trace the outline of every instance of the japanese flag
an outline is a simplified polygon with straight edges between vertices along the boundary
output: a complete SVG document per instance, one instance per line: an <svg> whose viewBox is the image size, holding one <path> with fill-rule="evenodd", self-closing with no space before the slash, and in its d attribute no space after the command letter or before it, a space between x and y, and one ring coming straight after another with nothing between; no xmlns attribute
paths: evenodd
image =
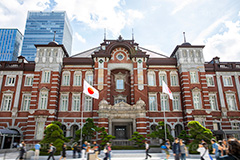
<svg viewBox="0 0 240 160"><path fill-rule="evenodd" d="M162 93L164 93L168 94L170 99L173 100L173 96L171 91L168 87L164 81L162 81Z"/></svg>
<svg viewBox="0 0 240 160"><path fill-rule="evenodd" d="M83 93L84 93L89 96L96 99L99 99L99 91L93 87L85 80L84 79Z"/></svg>

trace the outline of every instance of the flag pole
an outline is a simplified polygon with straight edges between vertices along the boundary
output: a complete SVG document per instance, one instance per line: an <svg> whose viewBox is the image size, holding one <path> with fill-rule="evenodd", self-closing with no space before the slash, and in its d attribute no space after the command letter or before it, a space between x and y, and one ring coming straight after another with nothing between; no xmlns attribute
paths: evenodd
<svg viewBox="0 0 240 160"><path fill-rule="evenodd" d="M82 104L81 117L81 127L80 140L80 144L82 147L82 140L83 136L82 138L83 123L83 112L85 104L85 100L84 102L85 97L85 93L82 92Z"/></svg>
<svg viewBox="0 0 240 160"><path fill-rule="evenodd" d="M167 138L166 129L166 122L165 111L166 107L164 103L164 126L165 138L165 142Z"/></svg>

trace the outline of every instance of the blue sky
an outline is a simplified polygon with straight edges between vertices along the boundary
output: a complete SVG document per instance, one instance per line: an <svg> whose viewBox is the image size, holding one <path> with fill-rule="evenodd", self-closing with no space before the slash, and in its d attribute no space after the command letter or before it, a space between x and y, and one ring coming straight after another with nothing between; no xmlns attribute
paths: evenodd
<svg viewBox="0 0 240 160"><path fill-rule="evenodd" d="M28 10L35 11L66 10L73 29L73 44L72 53L76 54L82 51L98 46L103 40L104 28L107 28L107 39L116 39L121 34L124 39L132 39L132 27L134 30L134 39L141 46L154 51L170 56L175 47L183 42L183 32L186 32L187 41L194 45L206 45L204 52L205 60L210 61L215 56L219 56L221 61L240 61L240 0L148 0L61 0L0 0L0 27L5 27L18 28L23 34L25 26L27 13Z"/></svg>

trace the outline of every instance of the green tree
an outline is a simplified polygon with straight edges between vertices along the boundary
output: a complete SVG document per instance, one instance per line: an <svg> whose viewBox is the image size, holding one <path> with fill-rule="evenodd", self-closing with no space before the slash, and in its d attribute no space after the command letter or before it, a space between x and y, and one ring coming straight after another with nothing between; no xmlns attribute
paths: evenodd
<svg viewBox="0 0 240 160"><path fill-rule="evenodd" d="M198 144L203 140L210 145L212 143L210 142L213 137L213 135L211 131L212 130L207 129L201 125L198 121L190 121L187 125L190 130L189 131L190 137L193 141L190 143L189 148L189 152L192 153L197 153Z"/></svg>
<svg viewBox="0 0 240 160"><path fill-rule="evenodd" d="M62 149L63 142L64 143L69 141L68 139L64 137L63 132L60 128L61 124L60 122L55 121L53 122L47 126L46 125L46 129L44 131L45 136L41 142L40 140L40 144L43 144L41 145L46 147L44 148L43 146L42 151L47 151L48 147L48 144L53 143L53 144L56 148L59 154Z"/></svg>
<svg viewBox="0 0 240 160"><path fill-rule="evenodd" d="M100 132L99 138L100 136L101 140L100 146L105 146L107 142L109 142L113 139L115 139L115 136L109 135L106 131L105 127L102 127L98 129L98 132Z"/></svg>
<svg viewBox="0 0 240 160"><path fill-rule="evenodd" d="M144 144L145 137L144 136L139 134L139 132L134 132L131 139L128 140L130 141L134 141L134 144L138 146L138 147L142 147Z"/></svg>
<svg viewBox="0 0 240 160"><path fill-rule="evenodd" d="M165 138L165 126L163 121L159 121L161 122L158 122L158 124L153 132L147 135L147 137L162 139L162 140L166 141ZM166 127L167 140L168 138L171 142L173 141L173 137L172 136Z"/></svg>
<svg viewBox="0 0 240 160"><path fill-rule="evenodd" d="M178 137L179 139L183 139L187 145L188 142L190 137L187 133L186 130L182 130L179 135Z"/></svg>

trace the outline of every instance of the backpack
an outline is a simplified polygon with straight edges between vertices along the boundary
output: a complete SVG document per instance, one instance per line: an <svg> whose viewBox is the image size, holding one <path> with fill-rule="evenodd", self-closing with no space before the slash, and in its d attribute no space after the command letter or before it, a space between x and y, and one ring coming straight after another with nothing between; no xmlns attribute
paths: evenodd
<svg viewBox="0 0 240 160"><path fill-rule="evenodd" d="M54 154L56 151L56 147L54 145L52 151Z"/></svg>

